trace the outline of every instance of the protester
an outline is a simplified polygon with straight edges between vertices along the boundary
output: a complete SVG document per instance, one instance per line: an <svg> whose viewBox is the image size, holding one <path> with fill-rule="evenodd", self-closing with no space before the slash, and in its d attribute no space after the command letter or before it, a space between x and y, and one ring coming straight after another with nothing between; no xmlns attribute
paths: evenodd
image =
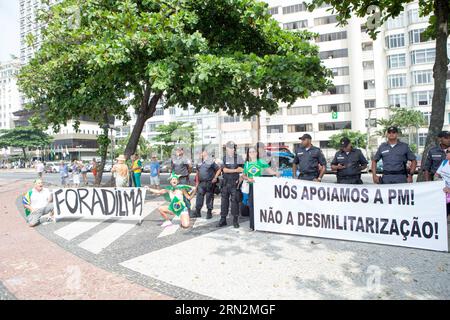
<svg viewBox="0 0 450 320"><path fill-rule="evenodd" d="M66 165L64 161L61 161L60 163L59 170L61 181L61 186L64 187L67 185L67 179L69 176L69 169L67 165Z"/></svg>
<svg viewBox="0 0 450 320"><path fill-rule="evenodd" d="M447 216L449 216L450 214L450 147L449 147L445 150L446 154L446 159L442 161L436 172L436 175L443 179L445 183L445 187L443 190L446 195Z"/></svg>
<svg viewBox="0 0 450 320"><path fill-rule="evenodd" d="M387 142L382 143L379 147L372 161L372 170L373 182L376 184L386 184L409 183L413 183L413 176L417 163L416 158L414 154L406 143L402 142L398 139L398 128L396 127L392 126L387 129ZM376 171L376 165L379 160L383 160L383 176L381 177L377 176ZM409 170L407 170L407 162L410 161L411 165Z"/></svg>
<svg viewBox="0 0 450 320"><path fill-rule="evenodd" d="M128 187L129 183L129 174L128 167L125 163L126 159L124 155L120 155L117 159L118 163L114 165L111 171L115 178L115 186L118 188L123 188Z"/></svg>
<svg viewBox="0 0 450 320"><path fill-rule="evenodd" d="M97 174L98 166L97 162L95 158L93 158L92 163L91 161L92 166L91 170L93 174L94 178L94 182L96 179Z"/></svg>
<svg viewBox="0 0 450 320"><path fill-rule="evenodd" d="M160 171L161 167L159 162L157 159L156 155L153 155L151 159L150 166L150 183L151 187L158 189L160 189Z"/></svg>
<svg viewBox="0 0 450 320"><path fill-rule="evenodd" d="M226 143L226 151L222 163L222 173L223 179L221 191L221 217L217 227L222 227L227 225L226 219L228 215L229 209L231 206L231 214L233 217L233 225L235 228L239 228L239 210L238 187L239 177L243 170L244 161L241 156L238 155L236 151L236 145L232 140Z"/></svg>
<svg viewBox="0 0 450 320"><path fill-rule="evenodd" d="M170 217L174 215L180 217L181 225L184 228L188 228L190 224L190 219L186 204L183 199L185 198L192 199L195 194L196 188L186 185L179 185L179 176L172 172L171 176L169 178L170 185L164 189L154 189L147 187L148 190L153 193L159 195L163 195L168 202L171 203L167 206L163 206L159 207L160 214L164 218L165 222L160 226L163 227L171 226L172 224Z"/></svg>
<svg viewBox="0 0 450 320"><path fill-rule="evenodd" d="M201 210L203 206L206 194L206 198L207 214L206 219L212 219L212 214L214 198L214 184L218 182L218 177L221 173L220 168L212 158L210 158L208 152L204 149L201 155L202 159L201 163L197 165L197 172L198 182L196 185L197 192L196 205L196 209L195 213L193 217L201 217Z"/></svg>
<svg viewBox="0 0 450 320"><path fill-rule="evenodd" d="M440 166L442 161L446 159L446 150L450 145L450 132L446 131L443 131L438 134L438 138L439 142L438 146L432 147L428 152L424 167L424 177L426 181L433 181L435 174Z"/></svg>
<svg viewBox="0 0 450 320"><path fill-rule="evenodd" d="M42 179L45 168L45 166L41 161L37 161L36 167L36 171L39 179Z"/></svg>
<svg viewBox="0 0 450 320"><path fill-rule="evenodd" d="M275 171L262 159L260 159L256 148L252 147L247 150L247 157L246 161L244 165L243 175L243 179L249 182L249 197L248 201L250 214L250 229L254 231L254 206L253 191L254 177L261 177L264 171L271 175L276 175L278 178L281 174Z"/></svg>
<svg viewBox="0 0 450 320"><path fill-rule="evenodd" d="M87 171L88 173L87 165L81 161L80 162L81 174L84 186L87 186L88 184Z"/></svg>
<svg viewBox="0 0 450 320"><path fill-rule="evenodd" d="M141 186L141 179L142 167L142 163L140 159L138 154L134 154L132 157L132 165L131 169L133 173L134 179L135 187L140 188Z"/></svg>
<svg viewBox="0 0 450 320"><path fill-rule="evenodd" d="M351 141L345 137L341 139L340 144L341 148L340 151L336 152L335 156L331 163L331 169L337 171L337 184L363 184L363 181L361 179L361 171L367 168L368 162L362 153L360 149L353 148Z"/></svg>
<svg viewBox="0 0 450 320"><path fill-rule="evenodd" d="M37 226L40 222L41 217L45 215L49 215L48 219L53 216L53 210L52 195L50 191L46 188L44 188L43 183L41 179L35 180L33 189L29 190L23 197L22 202L25 209L25 213L29 226L33 227Z"/></svg>
<svg viewBox="0 0 450 320"><path fill-rule="evenodd" d="M310 134L305 134L299 138L302 142L300 147L296 150L295 155L293 167L293 178L297 178L297 166L299 170L298 179L303 180L321 182L326 170L326 160L320 148L313 146L311 142L312 138Z"/></svg>
<svg viewBox="0 0 450 320"><path fill-rule="evenodd" d="M187 183L185 184L190 184L190 180L189 176L192 172L192 166L191 162L184 154L184 148L182 147L177 147L176 150L176 154L174 158L172 158L171 165L172 172L173 172L180 177L180 182Z"/></svg>
<svg viewBox="0 0 450 320"><path fill-rule="evenodd" d="M74 160L71 167L72 169L72 176L73 186L74 188L78 188L80 185L80 178L81 170L79 164L77 160Z"/></svg>

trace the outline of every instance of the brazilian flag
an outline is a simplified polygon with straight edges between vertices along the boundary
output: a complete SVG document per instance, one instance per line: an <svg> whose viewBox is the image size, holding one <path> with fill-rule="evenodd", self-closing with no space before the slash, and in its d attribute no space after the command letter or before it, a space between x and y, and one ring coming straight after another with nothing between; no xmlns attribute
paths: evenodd
<svg viewBox="0 0 450 320"><path fill-rule="evenodd" d="M177 197L175 196L172 200L168 208L169 208L169 210L175 214L175 215L180 216L183 211L184 211L186 207L183 201L184 200L181 200Z"/></svg>

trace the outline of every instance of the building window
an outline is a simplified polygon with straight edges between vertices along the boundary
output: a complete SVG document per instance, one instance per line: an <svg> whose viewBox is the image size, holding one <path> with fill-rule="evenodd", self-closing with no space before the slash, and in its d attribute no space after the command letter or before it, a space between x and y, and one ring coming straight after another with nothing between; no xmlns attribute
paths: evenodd
<svg viewBox="0 0 450 320"><path fill-rule="evenodd" d="M365 108L375 108L376 104L376 100L374 99L370 99L372 100L366 100L364 101L365 105Z"/></svg>
<svg viewBox="0 0 450 320"><path fill-rule="evenodd" d="M267 127L267 132L268 134L275 133L283 133L283 125L270 125L268 126Z"/></svg>
<svg viewBox="0 0 450 320"><path fill-rule="evenodd" d="M387 29L393 29L400 28L404 27L404 15L403 13L401 14L395 18L394 19L390 18L387 20L386 25Z"/></svg>
<svg viewBox="0 0 450 320"><path fill-rule="evenodd" d="M306 132L312 132L313 130L313 125L310 123L306 124L300 124L288 125L288 131L289 133Z"/></svg>
<svg viewBox="0 0 450 320"><path fill-rule="evenodd" d="M435 50L434 48L431 48L427 49L415 50L411 52L411 63L413 64L430 63L434 63L435 57Z"/></svg>
<svg viewBox="0 0 450 320"><path fill-rule="evenodd" d="M325 42L338 40L347 39L347 32L345 31L340 31L342 32L338 32L323 34L319 35L316 39L316 42Z"/></svg>
<svg viewBox="0 0 450 320"><path fill-rule="evenodd" d="M420 147L424 147L426 142L427 134L428 133L419 133L419 145Z"/></svg>
<svg viewBox="0 0 450 320"><path fill-rule="evenodd" d="M297 115L312 114L312 106L299 106L297 107L288 108L287 110L287 115Z"/></svg>
<svg viewBox="0 0 450 320"><path fill-rule="evenodd" d="M269 8L269 14L274 15L278 14L279 10L278 9L280 8L276 7L272 7L274 8Z"/></svg>
<svg viewBox="0 0 450 320"><path fill-rule="evenodd" d="M363 64L363 69L366 70L370 70L374 69L374 61L363 61L362 66Z"/></svg>
<svg viewBox="0 0 450 320"><path fill-rule="evenodd" d="M433 71L431 70L422 70L420 71L416 71L412 72L413 83L414 85L431 84L433 81Z"/></svg>
<svg viewBox="0 0 450 320"><path fill-rule="evenodd" d="M426 123L426 125L428 125L429 127L431 118L431 112L422 112L423 114L424 119Z"/></svg>
<svg viewBox="0 0 450 320"><path fill-rule="evenodd" d="M386 43L386 47L390 49L395 48L404 47L405 45L405 38L403 33L401 34L390 35L386 37L385 36Z"/></svg>
<svg viewBox="0 0 450 320"><path fill-rule="evenodd" d="M336 130L351 129L351 121L345 121L341 122L333 122L319 123L319 131L331 131Z"/></svg>
<svg viewBox="0 0 450 320"><path fill-rule="evenodd" d="M335 68L331 68L331 70L333 74L333 76L344 76L349 75L349 67L339 67ZM450 71L449 72L450 74Z"/></svg>
<svg viewBox="0 0 450 320"><path fill-rule="evenodd" d="M388 78L388 87L391 88L397 88L406 87L406 74L396 74L392 75L389 75Z"/></svg>
<svg viewBox="0 0 450 320"><path fill-rule="evenodd" d="M428 17L421 17L419 16L419 12L418 8L416 8L408 11L408 19L410 24L415 23L423 22L427 22L428 21Z"/></svg>
<svg viewBox="0 0 450 320"><path fill-rule="evenodd" d="M223 122L225 123L229 123L240 122L240 116L224 116L223 118Z"/></svg>
<svg viewBox="0 0 450 320"><path fill-rule="evenodd" d="M433 91L420 91L416 92L413 92L413 105L417 107L418 106L428 106L432 104Z"/></svg>
<svg viewBox="0 0 450 320"><path fill-rule="evenodd" d="M330 145L330 141L320 141L320 148L322 149L326 149L333 148Z"/></svg>
<svg viewBox="0 0 450 320"><path fill-rule="evenodd" d="M407 94L392 94L388 96L388 100L389 106L399 107L403 107L407 106Z"/></svg>
<svg viewBox="0 0 450 320"><path fill-rule="evenodd" d="M366 80L363 82L364 90L374 89L375 87L375 80Z"/></svg>
<svg viewBox="0 0 450 320"><path fill-rule="evenodd" d="M307 28L308 26L308 20L299 20L301 21L297 21L283 24L283 28L286 30L294 30L302 28Z"/></svg>
<svg viewBox="0 0 450 320"><path fill-rule="evenodd" d="M419 43L430 41L431 39L430 40L426 40L424 34L422 33L426 30L423 28L421 29L417 29L409 31L409 40L410 44L414 44Z"/></svg>
<svg viewBox="0 0 450 320"><path fill-rule="evenodd" d="M338 50L324 51L320 52L319 55L321 60L336 58L348 57L348 49L336 49Z"/></svg>
<svg viewBox="0 0 450 320"><path fill-rule="evenodd" d="M321 113L341 112L350 112L351 110L350 103L343 103L339 104L332 104L322 105L318 105L318 112Z"/></svg>
<svg viewBox="0 0 450 320"><path fill-rule="evenodd" d="M377 125L377 119L375 118L371 118L370 121L370 127L376 127ZM368 127L369 119L365 119L365 125L366 129Z"/></svg>
<svg viewBox="0 0 450 320"><path fill-rule="evenodd" d="M335 15L331 15L333 16L328 16L316 18L314 20L314 25L318 26L319 25L324 25L328 24L337 23L337 16Z"/></svg>
<svg viewBox="0 0 450 320"><path fill-rule="evenodd" d="M160 107L157 107L155 111L154 116L160 116L164 115L164 109Z"/></svg>
<svg viewBox="0 0 450 320"><path fill-rule="evenodd" d="M350 86L348 85L338 85L333 87L329 89L328 90L329 94L346 94L350 93Z"/></svg>
<svg viewBox="0 0 450 320"><path fill-rule="evenodd" d="M388 68L391 69L405 67L406 65L406 54L402 53L404 54L398 54L390 55L387 57L388 61L387 59Z"/></svg>
<svg viewBox="0 0 450 320"><path fill-rule="evenodd" d="M293 5L285 7L283 7L283 14L288 14L305 11L307 10L306 6L304 3L300 3L300 4Z"/></svg>

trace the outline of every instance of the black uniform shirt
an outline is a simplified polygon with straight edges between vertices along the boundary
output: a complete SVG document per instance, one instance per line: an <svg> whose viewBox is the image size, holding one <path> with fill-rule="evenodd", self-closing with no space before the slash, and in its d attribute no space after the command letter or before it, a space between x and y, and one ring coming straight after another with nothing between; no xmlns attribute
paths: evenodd
<svg viewBox="0 0 450 320"><path fill-rule="evenodd" d="M406 174L406 164L408 160L411 161L416 159L414 154L406 143L399 141L393 148L389 143L385 142L380 145L373 159L378 162L381 158L383 161L383 171L394 172L399 174L404 173Z"/></svg>
<svg viewBox="0 0 450 320"><path fill-rule="evenodd" d="M244 161L243 158L239 155L229 156L227 153L223 158L222 168L233 169L237 169L238 167L242 167L242 169L244 165ZM235 183L239 178L240 173L227 173L223 172L223 177L226 183L230 182L231 183Z"/></svg>
<svg viewBox="0 0 450 320"><path fill-rule="evenodd" d="M428 153L424 167L424 169L434 175L439 167L442 161L446 159L446 155L445 150L447 149L443 149L439 146L438 146L431 148Z"/></svg>
<svg viewBox="0 0 450 320"><path fill-rule="evenodd" d="M361 175L360 166L368 165L368 162L362 153L360 149L356 149L352 148L348 154L342 150L336 152L335 156L331 163L332 165L336 165L341 164L345 166L345 169L337 170L337 176L342 177Z"/></svg>
<svg viewBox="0 0 450 320"><path fill-rule="evenodd" d="M326 160L320 148L312 146L307 150L303 147L299 147L296 152L295 159L294 157L294 162L298 167L301 174L319 174L318 163L325 167L326 163Z"/></svg>
<svg viewBox="0 0 450 320"><path fill-rule="evenodd" d="M213 159L206 159L206 160L202 162L203 163L197 165L197 167L199 175L199 179L201 182L206 181L211 181L214 177L216 172L219 168L219 167L215 162Z"/></svg>

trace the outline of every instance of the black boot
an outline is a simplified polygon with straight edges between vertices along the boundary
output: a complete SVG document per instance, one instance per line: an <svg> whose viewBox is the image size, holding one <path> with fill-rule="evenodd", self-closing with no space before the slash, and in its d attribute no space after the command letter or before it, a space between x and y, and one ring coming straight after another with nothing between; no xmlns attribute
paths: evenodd
<svg viewBox="0 0 450 320"><path fill-rule="evenodd" d="M212 210L208 210L207 213L206 219L211 219L212 217Z"/></svg>
<svg viewBox="0 0 450 320"><path fill-rule="evenodd" d="M221 218L218 225L216 226L219 227L223 227L227 225L226 218L222 217Z"/></svg>
<svg viewBox="0 0 450 320"><path fill-rule="evenodd" d="M196 210L195 213L194 217L197 218L201 218L201 208L200 210Z"/></svg>
<svg viewBox="0 0 450 320"><path fill-rule="evenodd" d="M233 219L233 224L234 228L238 228L240 227L239 223L239 219L238 216L234 216Z"/></svg>

